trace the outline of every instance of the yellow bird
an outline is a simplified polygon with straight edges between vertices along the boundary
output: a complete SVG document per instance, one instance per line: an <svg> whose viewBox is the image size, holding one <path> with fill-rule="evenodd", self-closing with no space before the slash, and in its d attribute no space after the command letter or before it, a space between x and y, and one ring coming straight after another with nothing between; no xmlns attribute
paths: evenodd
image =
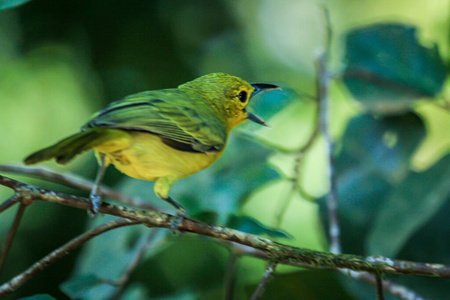
<svg viewBox="0 0 450 300"><path fill-rule="evenodd" d="M176 208L178 220L174 227L187 215L185 208L169 197L169 190L175 182L210 166L221 156L225 148L230 131L242 122L249 120L264 125L265 121L245 109L252 97L263 92L280 88L276 85L260 83L250 84L240 78L222 73L212 73L181 85L176 88L141 92L112 103L96 114L82 128L80 132L68 137L49 147L33 153L24 160L27 165L53 159L58 163L65 164L79 154L90 149L94 150L100 165L95 184L90 195L93 216L98 212L101 201L98 191L106 167L112 164L121 172L131 177L155 182L154 189L155 194Z"/></svg>

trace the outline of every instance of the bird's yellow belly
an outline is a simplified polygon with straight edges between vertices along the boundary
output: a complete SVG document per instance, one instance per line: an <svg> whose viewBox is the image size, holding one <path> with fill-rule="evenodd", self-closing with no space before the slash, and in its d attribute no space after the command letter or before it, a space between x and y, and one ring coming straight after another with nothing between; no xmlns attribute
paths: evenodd
<svg viewBox="0 0 450 300"><path fill-rule="evenodd" d="M98 152L106 154L106 162L114 164L117 169L128 176L139 179L154 181L162 177L170 177L180 179L186 177L210 166L220 157L222 153L195 153L176 150L165 144L161 140L158 136L142 132L128 132L121 139L93 148Z"/></svg>

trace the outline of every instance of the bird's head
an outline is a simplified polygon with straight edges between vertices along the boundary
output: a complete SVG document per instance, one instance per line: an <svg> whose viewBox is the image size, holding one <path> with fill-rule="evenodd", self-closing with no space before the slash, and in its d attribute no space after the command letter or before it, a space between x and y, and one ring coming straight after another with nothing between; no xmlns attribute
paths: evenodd
<svg viewBox="0 0 450 300"><path fill-rule="evenodd" d="M264 92L272 90L280 90L281 88L273 84L259 83L249 83L238 77L229 75L224 73L212 73L198 78L179 87L184 88L195 89L202 99L205 99L209 104L227 124L228 129L230 130L241 123L250 120L261 125L265 125L265 121L257 115L247 111L247 106L252 98Z"/></svg>

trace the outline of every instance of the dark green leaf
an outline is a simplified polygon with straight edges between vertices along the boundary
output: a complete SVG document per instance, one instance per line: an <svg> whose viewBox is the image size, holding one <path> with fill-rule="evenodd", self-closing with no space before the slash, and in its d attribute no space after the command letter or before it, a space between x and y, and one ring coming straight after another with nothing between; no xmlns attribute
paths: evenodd
<svg viewBox="0 0 450 300"><path fill-rule="evenodd" d="M268 226L264 225L256 220L250 217L246 217L238 216L231 215L229 218L226 226L231 228L250 233L258 235L264 234L272 238L292 238L290 235L283 231L278 229L272 228Z"/></svg>
<svg viewBox="0 0 450 300"><path fill-rule="evenodd" d="M412 113L401 116L393 116L376 118L368 114L358 116L350 121L347 128L342 141L342 148L335 160L335 166L337 179L340 219L344 250L351 253L366 254L365 247L366 234L370 231L379 209L395 186L405 178L409 171L410 158L424 137L424 126L420 118ZM321 203L322 216L325 212L325 206Z"/></svg>
<svg viewBox="0 0 450 300"><path fill-rule="evenodd" d="M409 169L410 158L418 146L425 136L425 130L423 122L415 113L408 113L401 116L391 116L376 118L368 114L359 116L351 120L346 131L342 142L343 146L342 152L336 162L336 167L339 172L359 172L365 169L368 173L373 172L380 174L390 181L396 181L401 180Z"/></svg>
<svg viewBox="0 0 450 300"><path fill-rule="evenodd" d="M446 77L446 67L436 47L426 48L419 43L416 36L416 31L415 27L398 24L379 24L350 31L346 38L346 67L343 77L347 86L355 98L364 104L369 109L385 113L394 113L407 110L410 104L419 98L435 96L441 90Z"/></svg>
<svg viewBox="0 0 450 300"><path fill-rule="evenodd" d="M437 210L436 214L425 223L415 234L410 237L405 245L396 257L407 259L413 261L418 261L437 262L446 265L450 265L450 257L448 254L450 251L450 225L448 212L450 211L450 195L448 195L448 200ZM412 276L396 276L395 280L400 284L405 286L414 287L414 290L421 295L426 296L427 299L446 299L450 293L450 286L447 279L431 278L423 278Z"/></svg>
<svg viewBox="0 0 450 300"><path fill-rule="evenodd" d="M88 299L93 296L92 291L93 288L103 284L102 280L94 274L85 274L87 275L82 275L74 277L70 280L61 285L61 289L68 295L73 299ZM114 289L111 285L108 289Z"/></svg>
<svg viewBox="0 0 450 300"><path fill-rule="evenodd" d="M0 10L6 9L18 6L23 4L31 0L0 0Z"/></svg>
<svg viewBox="0 0 450 300"><path fill-rule="evenodd" d="M375 221L368 243L369 254L395 257L410 237L414 234L427 222L431 219L442 206L442 204L450 198L450 156L447 156L427 171L422 173L411 172L410 174L387 200L387 201L382 207Z"/></svg>
<svg viewBox="0 0 450 300"><path fill-rule="evenodd" d="M383 177L373 173L367 173L369 170L358 170L356 167L352 172L350 171L345 174L337 174L339 209L339 220L341 228L342 244L345 253L353 253L363 255L366 253L365 248L365 241L367 234L370 230L380 206L385 200L385 198L392 188L391 186ZM326 204L322 198L320 204L321 218L327 221L327 215Z"/></svg>

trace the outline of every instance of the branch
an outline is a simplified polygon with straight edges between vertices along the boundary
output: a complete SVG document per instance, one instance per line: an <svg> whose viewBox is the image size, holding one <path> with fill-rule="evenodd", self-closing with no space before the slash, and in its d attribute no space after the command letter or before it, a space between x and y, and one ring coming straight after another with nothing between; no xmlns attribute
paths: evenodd
<svg viewBox="0 0 450 300"><path fill-rule="evenodd" d="M384 300L383 289L382 280L380 274L376 274L374 275L376 283L377 297L378 300Z"/></svg>
<svg viewBox="0 0 450 300"><path fill-rule="evenodd" d="M91 192L94 183L78 176L67 172L64 174L60 174L41 168L36 168L17 166L0 165L0 171L26 175L47 179L56 182L84 191ZM100 195L117 200L121 202L135 207L139 207L149 209L156 209L148 204L142 203L141 199L137 197L132 197L126 196L106 186L102 185L100 189Z"/></svg>
<svg viewBox="0 0 450 300"><path fill-rule="evenodd" d="M15 218L7 237L2 248L2 251L0 257L0 274L1 274L3 267L15 236L19 225L26 207L25 203L21 203L18 210L17 210Z"/></svg>
<svg viewBox="0 0 450 300"><path fill-rule="evenodd" d="M55 250L33 265L24 272L13 278L8 282L0 286L0 298L16 290L28 281L36 274L44 269L56 261L65 256L79 246L91 239L107 231L120 227L139 224L139 222L123 219L119 219L99 226L73 239L61 247ZM0 178L4 178L1 175Z"/></svg>
<svg viewBox="0 0 450 300"><path fill-rule="evenodd" d="M224 299L226 300L230 300L234 299L234 294L236 279L237 264L238 260L241 256L239 252L235 251L233 251L233 247L231 250L230 248L230 256L224 282L224 295L225 295Z"/></svg>
<svg viewBox="0 0 450 300"><path fill-rule="evenodd" d="M0 215L1 213L20 201L19 197L18 197L15 195L9 199L1 204L0 205Z"/></svg>
<svg viewBox="0 0 450 300"><path fill-rule="evenodd" d="M326 197L327 203L329 225L330 251L333 253L341 253L340 229L338 215L337 187L334 169L334 144L332 140L329 126L330 120L329 114L330 114L328 95L330 81L332 77L328 68L328 62L331 44L332 32L328 11L325 7L323 10L325 19L326 34L325 49L319 56L317 60L317 93L319 100L320 122L320 127L326 143L326 152L328 163L328 175L330 186L330 190Z"/></svg>
<svg viewBox="0 0 450 300"><path fill-rule="evenodd" d="M263 277L254 293L253 294L250 300L255 300L259 299L262 295L267 285L269 280L272 276L274 272L277 265L277 261L270 261L267 267Z"/></svg>
<svg viewBox="0 0 450 300"><path fill-rule="evenodd" d="M186 218L178 227L179 231L191 232L248 246L264 252L272 259L281 264L296 266L302 266L307 265L311 268L319 267L328 269L343 268L358 271L366 271L372 273L401 274L419 276L430 276L444 278L450 278L450 266L444 265L395 260L377 256L362 257L354 255L334 254L295 247L283 244L255 235L224 227L211 225ZM100 209L101 213L112 215L141 223L149 227L157 227L170 229L172 224L176 217L162 212L147 210L140 210L107 203L103 203ZM6 185L12 182L17 185L22 185L21 195L25 198L50 202L87 210L90 208L90 201L85 198L59 193L18 182L0 175L0 185Z"/></svg>
<svg viewBox="0 0 450 300"><path fill-rule="evenodd" d="M403 286L399 285L387 280L382 280L382 284L383 290L400 299L405 300L424 300L424 298L407 288ZM349 271L351 273L349 274L344 270L340 270L343 275L350 275L351 277L371 285L376 286L377 284L375 277L371 274L365 272L361 272Z"/></svg>

